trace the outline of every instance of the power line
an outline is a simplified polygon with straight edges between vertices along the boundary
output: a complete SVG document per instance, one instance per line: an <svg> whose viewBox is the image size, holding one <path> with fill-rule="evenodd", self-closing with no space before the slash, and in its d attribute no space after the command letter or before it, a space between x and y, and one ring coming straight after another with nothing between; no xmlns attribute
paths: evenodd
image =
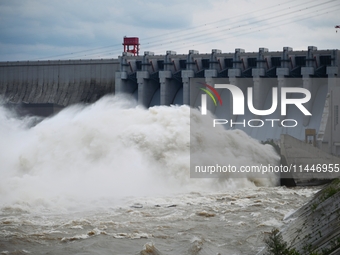
<svg viewBox="0 0 340 255"><path fill-rule="evenodd" d="M174 33L181 32L185 32L189 30L192 30L210 25L222 22L231 20L232 19L243 17L252 14L264 11L265 10L271 9L293 2L297 1L296 0L292 0L290 1L285 2L282 4L275 5L265 8L264 8L249 12L223 19L202 24L195 26L188 27L183 29L180 29L162 34L160 34L150 37L144 38L144 40L148 40L156 38L158 39L163 36L166 36L171 35ZM313 1L308 1L310 2L317 1L319 0L311 0ZM147 45L148 43L149 42L144 43ZM187 32L186 35L188 35Z"/></svg>
<svg viewBox="0 0 340 255"><path fill-rule="evenodd" d="M269 21L284 17L296 13L318 7L325 4L332 2L336 1L335 0L331 0L324 3L317 4L312 6L305 7L305 8L292 11L283 13L281 14L276 13L270 17L258 20L251 23L252 25L262 23L266 21ZM238 25L237 23L237 25L216 31L210 31L206 33L202 33L195 36L186 36L180 40L185 42L190 39L204 37L203 39L209 38L208 36L223 32L229 32L232 30L234 30L249 26L249 24L242 24ZM160 41L158 39L158 41L152 44L150 45L153 46L159 46L158 42ZM174 43L177 44L179 43Z"/></svg>
<svg viewBox="0 0 340 255"><path fill-rule="evenodd" d="M232 19L241 17L245 16L259 12L261 12L268 9L276 8L280 6L288 4L292 2L295 2L295 0L290 1L274 5L263 9L259 9L254 11L245 13L243 14L237 15L227 19L222 19L215 21L195 26L188 27L183 29L179 29L174 31L145 38L142 39L144 40L148 40L156 38L157 38L159 42L159 38L166 36L170 34L181 32L185 32L186 31L195 29L209 25L225 21L229 19ZM74 52L55 55L47 56L48 57L39 58L39 60L47 59L52 58L66 56L70 56L75 55L81 53L85 53L102 49L106 48L117 47L121 47L121 42L120 44L116 44L107 46L100 47L91 49L78 51ZM308 2L317 1L319 0L317 0L312 0ZM148 42L146 42L146 43L142 45L148 45ZM99 54L97 53L92 53L94 54L90 54L90 56L95 54ZM162 40L166 40L166 38Z"/></svg>
<svg viewBox="0 0 340 255"><path fill-rule="evenodd" d="M282 20L279 20L275 22L271 22L270 26L260 27L261 28L255 30L253 27L248 26L248 28L246 28L235 33L233 35L227 34L224 36L217 38L211 36L206 38L210 38L212 39L208 40L205 39L201 40L196 41L202 43L195 43L195 45L198 45L210 42L219 41L223 39L226 39L233 38L250 34L255 33L266 30L279 27L280 26L293 23L304 20L312 18L315 16L314 14L323 10L332 9L332 10L326 12L320 13L317 14L320 15L324 15L328 13L337 11L340 8L334 9L333 10L334 7L339 6L340 6L340 4L339 4L319 10L303 14L309 16L305 17L304 17L291 20L287 22L286 23L286 19ZM179 49L184 47L179 46L175 48ZM273 26L272 24L277 24ZM248 31L251 30L253 31Z"/></svg>
<svg viewBox="0 0 340 255"><path fill-rule="evenodd" d="M238 34L233 36L221 38L223 39L227 39L237 37L254 33L258 33L257 32L271 29L276 28L280 26L289 24L294 23L298 21L306 20L312 18L312 16L307 16L309 17L300 18L293 20L291 20L287 22L281 23L277 25L273 26L270 26L266 28L260 28L259 30L248 32ZM338 9L335 9L321 13L319 13L320 16L323 15L333 12L339 11L340 9L340 8L336 8ZM213 41L206 41L201 43L195 44L198 45L209 42L213 42L216 40L211 40Z"/></svg>
<svg viewBox="0 0 340 255"><path fill-rule="evenodd" d="M282 7L282 6L295 1L291 1L281 4L275 5L262 9L246 13L229 18L219 20L188 28L180 29L174 32L164 33L164 34L141 39L141 41L156 38L158 39L143 43L146 47L154 47L153 51L160 49L165 49L169 47L179 49L187 47L187 42L195 38L195 45L198 45L209 42L218 41L227 38L231 38L254 33L254 31L244 32L253 29L251 26L258 25L265 22L276 20L274 23L285 22L282 18L292 15L296 13L302 12L306 15L320 11L320 10L310 12L311 9L334 2L336 0L332 0L312 5L310 5L303 8L295 9L302 5L306 5L306 3L300 3L296 5L289 6L283 10L274 12L266 12L260 16L271 15L268 17L254 21L249 24L249 20L236 21L229 23L225 23L225 21L246 16L250 14L259 13L275 8ZM61 54L42 58L42 59L53 58L63 56L69 56L73 59L85 56L111 55L120 54L121 52L121 43L112 45L69 53ZM266 30L285 24L294 23L292 22L282 23L276 26L272 26L268 28L264 27L259 29L255 32ZM219 23L223 22L223 24L213 28L206 28L207 26ZM171 33L176 39L176 42L170 41L168 37ZM313 18L313 16L309 16L309 17L297 20L295 18L294 22L305 19ZM220 33L228 32L228 35L221 37ZM322 9L333 8L338 5L335 5ZM308 4L319 0L307 1ZM189 30L194 30L190 33L183 33ZM108 50L101 51L101 50L106 49ZM215 36L212 40L212 36Z"/></svg>
<svg viewBox="0 0 340 255"><path fill-rule="evenodd" d="M237 22L226 23L228 24L223 24L217 27L211 28L207 28L203 30L196 31L190 32L192 33L187 33L183 36L185 36L184 40L186 38L191 38L192 36L193 35L198 34L202 34L197 36L206 36L204 35L209 34L214 33L210 31L213 29L220 29L223 27L230 26L234 24L236 24L235 26L225 29L226 30L230 30L237 29L244 26L249 25L247 24L241 24L244 23L248 23L244 21L235 21ZM255 12L251 12L240 15L239 15L235 17L239 17L248 16L249 14L253 14ZM305 5L305 3L300 3L300 4L293 6L289 7L289 9L298 7L302 5ZM265 21L266 20L259 20L251 23L257 23ZM166 40L167 39L161 40L160 41L159 37L156 38L158 39L157 42L158 42ZM320 1L318 0L313 0L308 2L309 3L317 1ZM272 12L271 12L263 14L263 15L272 14ZM145 45L150 46L150 45L150 43L144 43ZM276 13L277 13L276 11L274 18L277 18ZM228 19L224 19L221 21L230 20ZM209 33L204 33L205 31L209 31ZM336 0L332 0L328 2L331 2ZM269 9L270 8L266 8L262 10ZM212 24L217 22L213 22L209 24ZM178 39L178 35L176 35L177 40ZM154 41L151 45L151 46L155 43ZM233 19L233 16L232 18L229 19ZM290 12L293 13L293 12L294 11ZM311 8L314 6L310 7Z"/></svg>
<svg viewBox="0 0 340 255"><path fill-rule="evenodd" d="M257 30L253 30L249 32L244 31L244 33L242 33L242 31L238 34L230 36L226 35L226 37L221 38L217 39L213 39L209 41L200 42L195 44L196 45L212 42L219 40L223 40L227 39L241 36L253 33L256 33L260 31L268 30L273 28L277 28L278 26L287 25L285 24L295 23L295 22L309 19L315 16L315 12L310 12L306 14L310 16L308 16L299 18L292 20L287 21L282 23L283 20L280 20L275 23L280 23L277 25L271 25L273 24L272 22L270 26L260 28ZM334 7L339 6L340 6L340 3L335 5L324 8L316 11L318 14L320 16L328 14L332 12L340 11L340 7L334 9ZM21 72L26 74L27 76L28 70ZM179 49L186 47L187 46L182 46L184 47L179 47ZM328 10L327 9L333 9L331 10L326 11ZM46 67L47 71L48 67ZM322 11L324 12L319 12ZM248 30L251 28L247 29Z"/></svg>
<svg viewBox="0 0 340 255"><path fill-rule="evenodd" d="M198 34L197 36L193 37L186 37L174 43L159 44L159 40L152 45L156 46L159 49L165 49L166 45L170 45L174 48L174 45L180 45L175 47L177 49L187 47L186 45L182 46L187 43L189 39L203 37L203 39L197 40L195 41L195 45L198 45L209 42L218 41L222 39L229 38L237 37L243 35L249 34L260 31L266 30L280 26L285 24L289 24L298 21L313 18L313 14L317 13L323 10L336 7L340 4L337 4L332 6L328 6L322 9L316 9L318 10L309 11L312 9L335 1L329 1L310 6L300 9L282 13L277 13L267 18L259 20L250 24L242 25L238 25L221 30L216 31L212 31L207 33ZM280 19L274 22L279 24L275 26L271 26L268 28L261 28L255 31L245 32L253 29L251 25L263 23L263 22L278 19ZM286 19L282 19L283 17L291 15L298 12L306 12L301 15L311 15L301 19L294 19L294 21L286 22ZM220 39L207 35L216 35L216 33L220 33L225 31L228 31L228 35L221 37L219 36ZM115 53L113 50L101 52L102 54L110 52ZM239 29L233 33L229 33L231 30L235 30ZM214 38L210 40L206 39L212 38ZM273 25L273 22L269 23ZM202 43L196 43L200 41ZM239 30L241 28L244 30ZM337 10L333 10L332 12Z"/></svg>

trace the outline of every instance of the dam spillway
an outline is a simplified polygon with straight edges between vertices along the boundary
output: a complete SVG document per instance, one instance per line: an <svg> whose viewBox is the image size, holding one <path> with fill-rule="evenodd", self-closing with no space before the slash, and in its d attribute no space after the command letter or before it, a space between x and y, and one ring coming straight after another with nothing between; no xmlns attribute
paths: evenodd
<svg viewBox="0 0 340 255"><path fill-rule="evenodd" d="M118 67L119 63L117 59L103 59L101 60L78 60L36 61L0 62L0 94L13 103L40 104L55 104L61 106L66 106L81 102L93 102L108 93L114 93L114 87L115 71Z"/></svg>
<svg viewBox="0 0 340 255"><path fill-rule="evenodd" d="M116 59L38 61L0 62L0 93L10 104L21 104L28 108L43 108L50 114L66 106L78 103L92 103L107 94L127 93L133 95L140 104L146 107L159 105L185 104L198 107L199 101L191 103L190 94L190 87L200 79L207 84L213 85L220 80L239 85L246 95L247 86L253 88L253 100L255 109L269 109L271 100L271 87L281 88L293 86L305 88L311 91L312 96L306 107L312 114L311 118L304 116L294 109L289 109L286 118L293 118L304 124L292 129L280 127L273 129L260 129L240 128L253 137L261 141L269 139L279 139L282 133L291 135L301 140L305 140L305 129L315 129L320 147L327 151L336 155L340 155L339 92L340 83L337 77L340 71L339 66L340 54L339 50L319 50L313 46L309 46L305 51L295 51L289 47L284 47L282 51L270 51L266 48L259 48L259 52L247 52L242 49L237 49L232 53L223 53L219 50L214 49L208 54L201 54L197 51L191 49L188 54L177 54L173 51L167 51L165 55L156 55L148 51L141 56L134 56L126 52ZM234 118L235 121L239 121L237 116L231 116L230 111L221 109L208 104L209 110L218 118ZM230 93L223 91L222 96L224 102L230 101ZM282 119L276 111L270 118ZM244 117L251 118L250 114L246 112Z"/></svg>

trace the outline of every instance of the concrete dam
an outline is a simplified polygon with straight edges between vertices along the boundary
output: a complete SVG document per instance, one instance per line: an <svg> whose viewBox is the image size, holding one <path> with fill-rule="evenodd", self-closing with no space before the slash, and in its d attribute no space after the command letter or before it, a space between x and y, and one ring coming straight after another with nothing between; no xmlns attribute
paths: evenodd
<svg viewBox="0 0 340 255"><path fill-rule="evenodd" d="M0 94L13 103L23 103L29 105L29 107L48 107L48 103L57 107L62 107L81 102L93 102L108 93L114 93L114 86L115 72L119 66L118 60L111 59L105 60L47 61L38 61L0 62Z"/></svg>
<svg viewBox="0 0 340 255"><path fill-rule="evenodd" d="M319 50L314 46L309 46L305 51L295 51L289 47L284 47L282 51L270 51L266 48L260 48L258 52L247 52L242 49L237 49L232 53L224 53L214 48L210 54L201 54L197 51L191 49L188 54L177 54L173 51L168 51L163 55L156 55L148 51L138 57L126 51L117 59L38 61L0 62L0 93L9 105L21 105L25 110L34 114L47 115L58 112L63 107L81 102L86 103L92 103L107 94L127 93L133 95L140 104L146 107L161 105L186 104L197 108L201 104L200 97L193 97L190 88L201 81L206 84L213 86L218 83L229 83L238 86L246 96L248 87L253 88L253 104L255 109L269 109L272 102L272 88L277 87L279 91L283 88L288 87L304 88L310 91L311 99L303 106L310 112L312 116L305 116L293 105L288 105L286 117L280 116L280 107L269 116L255 116L247 110L243 116L232 115L232 95L226 90L218 90L224 103L223 108L214 106L213 101L208 101L208 109L219 119L228 119L241 124L243 119L251 119L264 120L268 118L282 121L286 119L295 119L300 124L293 128L284 126L276 122L276 128L252 128L240 125L236 128L242 129L251 136L261 141L270 139L279 140L281 134L288 134L300 140L305 140L305 130L316 130L315 138L318 147L334 155L340 155L340 127L339 120L340 86L338 75L340 71L340 50Z"/></svg>

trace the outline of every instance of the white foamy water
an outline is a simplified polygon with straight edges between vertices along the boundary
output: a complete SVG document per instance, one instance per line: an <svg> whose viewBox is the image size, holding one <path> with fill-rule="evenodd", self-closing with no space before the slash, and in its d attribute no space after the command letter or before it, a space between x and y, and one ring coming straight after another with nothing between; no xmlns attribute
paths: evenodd
<svg viewBox="0 0 340 255"><path fill-rule="evenodd" d="M201 246L208 247L204 254L213 254L208 251L237 251L237 242L242 242L241 232L246 232L250 227L249 219L254 218L252 241L244 245L239 251L257 250L256 228L269 229L281 225L284 215L303 203L314 192L282 190L289 197L278 205L278 212L268 210L271 195L275 194L277 179L274 175L269 179L251 177L246 178L194 179L189 178L190 144L197 150L206 151L210 160L218 161L228 156L233 164L278 164L278 157L271 146L261 144L239 131L226 131L221 129L212 135L207 123L201 123L199 111L191 120L189 106L160 106L147 109L140 107L130 98L108 96L91 105L76 105L67 108L51 118L47 118L33 126L35 118L19 118L4 108L0 106L0 252L30 252L40 255L52 248L55 254L75 253L82 246L91 246L91 254L132 254L141 250L146 243L151 242L165 254L200 254ZM238 237L232 242L233 235L224 235L231 228L241 229ZM190 121L196 121L200 126L190 138ZM214 226L218 226L217 232L210 237ZM288 208L289 200L297 202ZM219 242L214 242L213 238L218 237ZM245 254L241 253L220 253L225 254Z"/></svg>

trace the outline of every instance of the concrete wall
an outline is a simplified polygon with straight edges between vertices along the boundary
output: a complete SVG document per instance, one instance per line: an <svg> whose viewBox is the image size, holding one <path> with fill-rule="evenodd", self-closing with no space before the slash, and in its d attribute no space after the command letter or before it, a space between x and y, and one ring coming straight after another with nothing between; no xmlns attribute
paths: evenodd
<svg viewBox="0 0 340 255"><path fill-rule="evenodd" d="M119 63L117 59L110 59L108 60L80 60L58 61L36 61L14 62L0 62L0 94L12 103L43 104L49 103L64 106L80 102L93 102L102 96L109 93L114 93L114 82L116 69L119 69Z"/></svg>
<svg viewBox="0 0 340 255"><path fill-rule="evenodd" d="M340 180L336 179L331 184L326 186L313 197L313 199L305 205L285 219L288 223L286 227L283 228L281 232L283 239L288 245L289 248L293 248L301 254L328 254L333 255L340 254L340 227L339 223L340 205ZM260 255L268 254L265 249L257 254Z"/></svg>
<svg viewBox="0 0 340 255"><path fill-rule="evenodd" d="M309 182L315 182L319 183L325 180L330 180L336 178L340 178L340 157L336 157L313 146L313 144L306 143L286 134L282 134L280 140L281 158L282 164L288 166L292 171L285 173L281 173L281 178L293 178L297 184L305 184Z"/></svg>

